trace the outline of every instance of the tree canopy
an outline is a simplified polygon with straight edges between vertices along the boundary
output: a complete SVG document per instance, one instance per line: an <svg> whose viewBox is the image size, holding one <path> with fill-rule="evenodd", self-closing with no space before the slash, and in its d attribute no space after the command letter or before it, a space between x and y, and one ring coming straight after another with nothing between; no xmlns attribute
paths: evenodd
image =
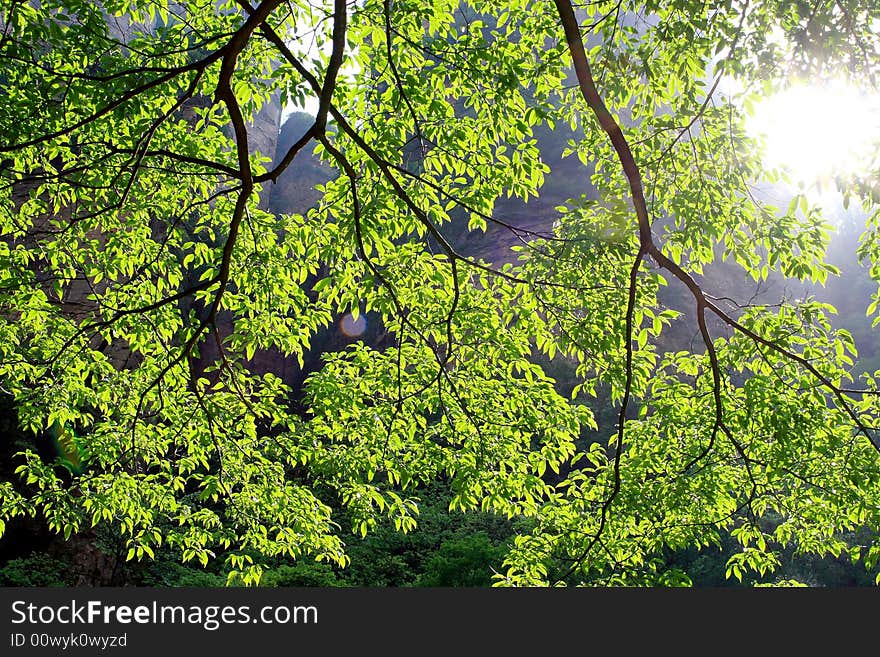
<svg viewBox="0 0 880 657"><path fill-rule="evenodd" d="M65 537L101 522L126 537L129 560L151 557L159 544L173 548L184 562L225 558L233 581L257 582L266 559L281 555L347 564L339 513L364 535L384 516L403 532L417 524L419 489L440 478L452 487L452 511L482 510L527 520L495 578L499 585L688 583L688 574L666 566L668 551L717 544L727 532L742 546L727 565L731 577L772 574L781 550L851 555L874 567L880 543L848 544L845 532L880 529L880 407L876 373L854 374L855 341L829 319L835 308L811 298L727 298L706 273L721 265L736 266L757 284L772 278L821 284L839 272L824 258L832 227L806 194L777 209L756 196L754 186L782 175L762 165L760 145L743 127L749 103L796 78L847 78L873 88L880 65L880 6L873 0L547 1L241 0L6 0L0 14L0 79L6 98L0 106L0 381L27 431L54 433L63 447L56 456L23 449L14 480L0 482L0 520L38 514ZM549 170L535 136L540 129L572 133L567 153L583 162L583 187L570 189L549 230L523 229L495 207L506 197L535 203ZM388 336L382 345L360 341L326 354L300 390L253 362L266 351L304 363L317 335L345 314L379 323ZM292 163L312 150L337 173L303 214L270 213L260 198ZM260 152L258 117L271 104L311 111L310 126L282 153ZM450 230L507 230L520 244L502 260L468 256ZM880 220L871 214L857 253L880 283ZM869 192L878 172L869 168L843 186L873 213ZM558 361L570 364L578 381L569 395L547 372ZM665 336L682 324L696 336L687 349L670 348ZM596 395L613 406L614 426L596 425ZM720 93L726 79L738 79L742 92ZM680 291L674 308L661 297L666 287Z"/></svg>

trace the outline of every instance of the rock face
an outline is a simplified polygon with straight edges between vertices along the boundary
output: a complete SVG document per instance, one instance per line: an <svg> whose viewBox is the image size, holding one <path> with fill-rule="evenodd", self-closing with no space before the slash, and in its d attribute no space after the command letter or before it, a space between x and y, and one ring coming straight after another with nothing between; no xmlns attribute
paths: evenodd
<svg viewBox="0 0 880 657"><path fill-rule="evenodd" d="M555 207L570 197L593 191L587 173L576 157L562 159L562 151L572 134L564 130L553 132L545 129L538 137L544 159L550 167L541 196L526 203L518 199L499 199L494 215L506 223L527 231L550 233L556 214ZM338 317L333 325L314 336L311 351L305 355L303 368L296 359L271 350L256 353L247 366L256 374L273 373L293 388L298 396L307 375L320 367L321 354L336 351L357 340L361 340L379 349L386 347L389 337L376 317L368 314L361 332L351 330L346 324L348 317ZM336 173L315 156L311 150L307 149L300 152L290 165L279 177L277 183L264 188L262 198L269 212L305 214L321 199L315 187L326 182ZM521 238L507 227L490 223L485 232L468 231L466 219L462 217L444 228L444 232L458 253L499 265L514 260L517 254L509 248L522 243ZM287 118L274 145L275 165L281 160L289 149L311 125L313 117L304 113L294 113ZM259 117L265 122L254 129L258 137L269 137L277 113L275 107L264 110ZM218 356L208 343L202 350L199 366L203 367ZM263 148L258 139L253 139L255 149L268 154L269 140ZM225 325L220 330L231 330L231 326Z"/></svg>
<svg viewBox="0 0 880 657"><path fill-rule="evenodd" d="M262 108L254 119L248 126L248 132L249 148L252 153L258 152L274 161L279 138L279 133L281 125L281 108L279 96L275 94L271 101Z"/></svg>
<svg viewBox="0 0 880 657"><path fill-rule="evenodd" d="M537 135L543 158L550 168L539 198L533 198L526 202L516 199L501 198L496 205L495 217L521 230L550 233L557 213L554 208L569 199L585 193L595 199L594 188L589 180L589 173L575 156L563 158L562 153L567 141L575 135L566 129L543 129ZM321 198L314 187L325 182L335 173L308 150L303 150L269 190L268 207L270 212L306 214ZM467 230L467 221L462 218L443 228L446 236L460 253L499 264L511 260L514 255L509 248L522 243L514 232L502 225L490 223L485 232ZM286 120L278 136L275 154L276 163L282 158L289 148L311 125L312 117L304 113L294 113Z"/></svg>
<svg viewBox="0 0 880 657"><path fill-rule="evenodd" d="M315 187L328 181L334 173L314 155L311 149L307 148L298 154L291 164L279 177L277 183L269 187L268 209L275 214L290 213L304 214L318 202L320 196ZM274 158L277 165L294 143L306 132L313 122L313 117L305 113L298 112L290 115L281 127L277 137Z"/></svg>
<svg viewBox="0 0 880 657"><path fill-rule="evenodd" d="M279 95L275 94L270 102L266 104L248 126L248 145L251 153L258 153L269 158L274 164L276 157L276 153L281 125L281 107ZM269 205L272 188L270 187L262 191L260 198L260 207L266 209Z"/></svg>
<svg viewBox="0 0 880 657"><path fill-rule="evenodd" d="M598 198L595 189L589 179L589 172L575 156L563 158L563 151L568 141L577 135L565 127L558 127L555 131L544 127L535 132L543 161L551 168L537 197L525 202L517 198L498 198L493 216L498 220L523 231L549 235L552 231L558 213L555 208L570 199L586 194L588 198ZM511 248L531 239L531 234L524 232L520 233L498 223L488 223L485 232L467 230L467 220L454 222L447 231L447 237L459 253L498 265L514 261L517 255Z"/></svg>

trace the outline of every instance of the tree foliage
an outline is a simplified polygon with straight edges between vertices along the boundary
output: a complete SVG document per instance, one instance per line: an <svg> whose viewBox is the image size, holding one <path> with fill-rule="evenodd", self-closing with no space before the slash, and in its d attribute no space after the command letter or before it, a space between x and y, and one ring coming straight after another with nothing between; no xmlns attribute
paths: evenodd
<svg viewBox="0 0 880 657"><path fill-rule="evenodd" d="M127 539L129 559L150 558L161 544L196 564L221 556L241 581L256 582L266 561L282 556L347 564L338 513L365 535L385 516L402 532L416 525L420 487L441 478L452 486L451 509L527 518L532 529L517 536L495 581L503 585L688 583L687 573L665 567L666 551L717 544L729 531L742 548L728 561L728 576L772 573L782 550L864 556L870 567L880 555L880 544L848 545L841 533L880 526L877 373L851 377L856 347L848 333L831 326L832 307L808 298L760 304L714 296L700 276L718 262L735 263L758 283L772 276L821 283L838 272L823 259L831 228L804 195L780 209L755 199L750 186L770 177L744 127L745 105L793 75L848 76L871 82L878 71L878 6L871 0L784 2L773 0L593 2L574 8L568 1L337 0L333 1L159 0L7 0L2 10L0 78L7 97L0 109L0 377L26 429L64 435L64 459L22 450L15 481L0 482L0 519L39 514L64 536L104 522ZM550 233L524 230L494 211L499 198L535 199L547 173L534 131L568 125L578 136L568 149L584 163L584 189L572 189ZM271 349L303 361L316 334L345 313L377 316L392 338L387 348L360 342L326 356L298 399L280 377L254 369L253 356ZM337 172L309 213L272 215L259 197L300 154L313 149ZM279 100L286 106L315 108L312 126L276 160L254 147L254 120L261 108ZM504 263L465 256L446 234L454 220L477 232L500 225L523 243ZM564 358L576 368L578 383L569 399L537 363ZM880 282L880 222L874 214L858 253ZM689 351L667 350L663 340L673 322L688 322L698 336ZM617 425L597 427L588 403L600 390L609 391ZM743 79L746 103L717 92L723 75ZM670 309L657 299L661 286L680 287L687 302ZM604 438L585 447L579 437L598 427Z"/></svg>

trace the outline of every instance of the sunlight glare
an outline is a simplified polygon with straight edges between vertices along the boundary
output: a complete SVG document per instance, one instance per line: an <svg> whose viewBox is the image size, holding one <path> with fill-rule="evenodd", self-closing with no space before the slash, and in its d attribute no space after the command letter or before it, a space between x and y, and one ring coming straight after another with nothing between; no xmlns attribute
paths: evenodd
<svg viewBox="0 0 880 657"><path fill-rule="evenodd" d="M835 82L819 86L795 85L756 103L747 125L749 135L765 140L764 164L771 168L787 169L793 180L806 186L819 185L835 175L856 174L872 166L872 156L876 156L880 135L880 97L871 95L843 83Z"/></svg>

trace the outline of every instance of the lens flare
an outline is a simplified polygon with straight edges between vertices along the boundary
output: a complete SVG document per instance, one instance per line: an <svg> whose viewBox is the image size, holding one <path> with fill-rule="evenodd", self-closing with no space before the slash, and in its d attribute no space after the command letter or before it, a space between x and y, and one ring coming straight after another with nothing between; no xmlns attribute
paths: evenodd
<svg viewBox="0 0 880 657"><path fill-rule="evenodd" d="M339 322L339 331L349 338L357 337L363 334L368 326L365 318L361 313L356 318L350 313L346 313Z"/></svg>

